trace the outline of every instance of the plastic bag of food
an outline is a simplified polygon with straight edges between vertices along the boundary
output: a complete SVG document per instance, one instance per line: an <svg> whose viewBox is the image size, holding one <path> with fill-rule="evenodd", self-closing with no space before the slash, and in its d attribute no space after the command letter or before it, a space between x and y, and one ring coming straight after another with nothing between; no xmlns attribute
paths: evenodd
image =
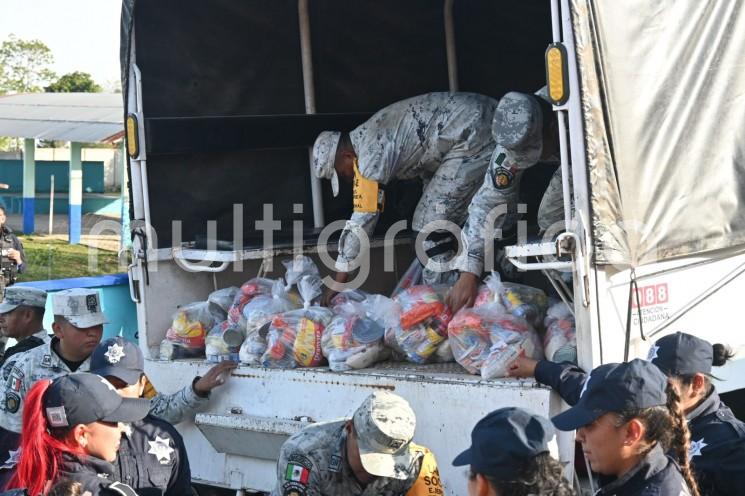
<svg viewBox="0 0 745 496"><path fill-rule="evenodd" d="M423 266L416 257L409 266L409 267L401 278L391 294L392 298L398 295L399 293L416 285L420 285L422 282Z"/></svg>
<svg viewBox="0 0 745 496"><path fill-rule="evenodd" d="M219 315L221 321L227 319L227 314L239 290L237 287L227 287L210 293L207 300L210 305L210 310L215 316Z"/></svg>
<svg viewBox="0 0 745 496"><path fill-rule="evenodd" d="M383 344L385 329L397 325L399 311L398 306L393 300L381 295L371 295L362 302L349 301L338 307L338 313L333 318L324 331L322 339L322 350L329 362L329 366L332 370L341 371L366 367L389 357Z"/></svg>
<svg viewBox="0 0 745 496"><path fill-rule="evenodd" d="M336 315L343 312L342 306L349 302L354 302L361 303L371 295L359 289L355 289L353 290L346 290L338 293L332 298L329 306Z"/></svg>
<svg viewBox="0 0 745 496"><path fill-rule="evenodd" d="M248 365L252 365L256 366L261 365L261 359L267 348L267 334L271 323L268 323L248 335L241 346L239 352L239 358L240 362Z"/></svg>
<svg viewBox="0 0 745 496"><path fill-rule="evenodd" d="M173 315L171 325L166 333L165 340L166 344L161 346L161 355L164 359L197 357L204 356L206 334L215 324L216 320L215 316L210 310L209 302L194 302L179 308ZM183 349L174 349L174 347Z"/></svg>
<svg viewBox="0 0 745 496"><path fill-rule="evenodd" d="M208 333L205 340L205 352L207 360L211 362L218 362L228 360L235 361L239 361L239 350L245 338L245 330L227 320L226 320L215 325Z"/></svg>
<svg viewBox="0 0 745 496"><path fill-rule="evenodd" d="M296 285L306 276L315 276L320 277L320 273L316 264L308 256L298 255L292 259L283 261L282 263L285 267L286 271L285 276L285 280L288 286Z"/></svg>
<svg viewBox="0 0 745 496"><path fill-rule="evenodd" d="M511 315L526 319L533 327L538 328L542 325L544 316L548 306L548 299L545 293L540 289L525 285L507 282L502 282L499 273L495 272L487 277L477 296L474 307L478 307L488 303L492 303L498 300Z"/></svg>
<svg viewBox="0 0 745 496"><path fill-rule="evenodd" d="M271 279L263 278L253 278L246 282L240 287L233 300L228 310L228 319L232 323L241 325L245 328L245 319L242 313L245 306L256 297L260 295L267 295L271 294L272 288L275 281Z"/></svg>
<svg viewBox="0 0 745 496"><path fill-rule="evenodd" d="M279 368L312 367L321 365L324 359L321 346L323 332L326 326L331 320L333 313L327 308L312 305L313 300L320 296L322 284L320 277L312 275L305 275L297 284L299 293L303 299L303 308L286 312L273 317L267 333L267 348L261 359L262 365L266 367Z"/></svg>
<svg viewBox="0 0 745 496"><path fill-rule="evenodd" d="M449 341L455 360L472 374L480 374L486 379L506 376L509 364L521 354L537 359L541 358L542 352L538 335L529 323L524 319L516 317L507 312L498 301L479 307L461 309L450 322L448 328Z"/></svg>
<svg viewBox="0 0 745 496"><path fill-rule="evenodd" d="M548 310L544 323L546 330L543 341L546 358L551 361L560 362L568 361L576 363L577 357L576 330L575 319L569 307L562 301L551 306Z"/></svg>
<svg viewBox="0 0 745 496"><path fill-rule="evenodd" d="M260 294L251 299L243 308L242 315L247 335L257 330L262 326L270 322L272 318L276 315L298 308L298 305L292 300L288 294L287 289L282 280L273 280L270 292L266 294Z"/></svg>

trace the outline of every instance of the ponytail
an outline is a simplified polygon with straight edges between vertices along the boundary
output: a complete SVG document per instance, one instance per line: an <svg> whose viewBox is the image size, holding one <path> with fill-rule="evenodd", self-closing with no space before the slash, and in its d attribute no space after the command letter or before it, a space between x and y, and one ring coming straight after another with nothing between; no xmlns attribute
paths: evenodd
<svg viewBox="0 0 745 496"><path fill-rule="evenodd" d="M727 361L733 358L735 354L728 346L721 344L715 344L712 346L713 350L713 356L712 365L718 367L725 365Z"/></svg>
<svg viewBox="0 0 745 496"><path fill-rule="evenodd" d="M689 457L690 439L690 433L688 429L688 425L680 403L680 398L672 383L668 382L666 390L667 394L667 407L671 415L673 426L673 437L671 445L671 449L676 456L682 474L687 484L692 496L700 496L698 486L692 473Z"/></svg>
<svg viewBox="0 0 745 496"><path fill-rule="evenodd" d="M70 428L58 429L49 428L44 411L43 398L52 381L48 380L40 380L35 383L29 391L26 397L22 417L22 430L20 442L21 455L15 473L7 485L5 489L26 488L29 495L39 495L44 493L48 481L54 482L58 474L61 456L64 452L79 455L83 453L79 447L73 445L64 439L70 432Z"/></svg>

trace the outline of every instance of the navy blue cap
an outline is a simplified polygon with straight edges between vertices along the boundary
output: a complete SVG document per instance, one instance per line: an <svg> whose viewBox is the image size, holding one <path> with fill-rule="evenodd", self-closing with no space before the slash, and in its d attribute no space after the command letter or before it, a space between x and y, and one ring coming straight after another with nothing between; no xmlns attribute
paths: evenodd
<svg viewBox="0 0 745 496"><path fill-rule="evenodd" d="M140 420L146 416L150 408L150 400L142 399L123 398L106 379L98 375L89 373L74 373L55 379L44 394L43 403L48 424L52 427L72 427L76 425L93 423L97 421L116 422L134 422Z"/></svg>
<svg viewBox="0 0 745 496"><path fill-rule="evenodd" d="M472 432L472 445L454 459L453 466L470 465L473 472L500 478L515 475L515 471L524 465L525 460L549 451L548 444L554 436L554 429L548 419L516 407L508 407L491 412L477 423Z"/></svg>
<svg viewBox="0 0 745 496"><path fill-rule="evenodd" d="M570 431L590 424L605 413L642 409L667 404L667 377L655 366L646 360L636 359L627 363L600 365L589 374L584 384L578 403L568 410L552 418L553 423L556 428L563 431Z"/></svg>
<svg viewBox="0 0 745 496"><path fill-rule="evenodd" d="M130 385L135 384L144 372L144 357L138 346L131 342L121 337L114 337L101 342L94 350L91 356L90 365L90 372L103 376L112 376L122 380Z"/></svg>
<svg viewBox="0 0 745 496"><path fill-rule="evenodd" d="M662 337L650 348L647 359L660 368L665 375L672 376L692 375L699 373L711 375L713 360L713 346L709 342L686 333L676 332L676 333Z"/></svg>

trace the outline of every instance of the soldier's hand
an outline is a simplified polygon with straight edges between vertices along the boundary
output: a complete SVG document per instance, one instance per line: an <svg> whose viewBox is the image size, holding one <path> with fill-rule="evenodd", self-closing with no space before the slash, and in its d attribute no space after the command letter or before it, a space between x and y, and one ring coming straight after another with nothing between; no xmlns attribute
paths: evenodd
<svg viewBox="0 0 745 496"><path fill-rule="evenodd" d="M529 377L534 377L537 361L533 359L524 356L520 356L508 367L508 375L512 377L524 378Z"/></svg>
<svg viewBox="0 0 745 496"><path fill-rule="evenodd" d="M458 280L450 291L446 299L446 302L454 314L460 309L464 307L468 308L474 304L478 291L479 277L473 273L465 272L461 272Z"/></svg>
<svg viewBox="0 0 745 496"><path fill-rule="evenodd" d="M19 266L22 262L20 251L13 249L9 249L7 253L8 253L8 257L15 261Z"/></svg>
<svg viewBox="0 0 745 496"><path fill-rule="evenodd" d="M194 383L193 388L196 394L202 397L206 397L215 388L224 384L231 373L238 365L236 362L228 361L223 361L212 367L205 375L206 376L200 378Z"/></svg>

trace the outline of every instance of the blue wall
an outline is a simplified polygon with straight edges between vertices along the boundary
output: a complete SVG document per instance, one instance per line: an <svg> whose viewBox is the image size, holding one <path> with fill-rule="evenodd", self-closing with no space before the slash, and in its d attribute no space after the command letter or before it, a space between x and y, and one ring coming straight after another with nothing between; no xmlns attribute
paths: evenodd
<svg viewBox="0 0 745 496"><path fill-rule="evenodd" d="M69 192L69 162L61 161L36 161L35 179L37 192L50 192L51 175L55 175L55 192ZM82 165L83 173L83 191L90 193L104 193L104 172L103 161L83 161ZM23 160L0 160L0 182L8 184L11 188L5 192L22 193L23 167Z"/></svg>

